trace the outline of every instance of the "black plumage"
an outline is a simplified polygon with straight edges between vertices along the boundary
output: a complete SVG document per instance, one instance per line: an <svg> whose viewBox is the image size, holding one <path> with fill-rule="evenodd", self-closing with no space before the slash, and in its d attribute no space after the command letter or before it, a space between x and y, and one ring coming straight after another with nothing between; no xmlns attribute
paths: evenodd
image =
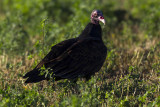
<svg viewBox="0 0 160 107"><path fill-rule="evenodd" d="M75 79L79 77L84 77L88 79L90 78L90 76L99 71L103 64L105 60L107 52L107 49L102 40L102 30L99 21L105 22L102 14L101 11L95 10L94 10L91 15L91 21L77 38L69 39L61 42L52 47L51 51L46 55L34 69L26 74L25 74L24 78L28 79L24 82L27 83L31 83L38 82L44 80L48 80L49 78L48 73L46 76L46 73L42 74L41 73L41 67L45 66L44 67L48 69L49 75L50 75L56 79L54 80L67 79Z"/></svg>

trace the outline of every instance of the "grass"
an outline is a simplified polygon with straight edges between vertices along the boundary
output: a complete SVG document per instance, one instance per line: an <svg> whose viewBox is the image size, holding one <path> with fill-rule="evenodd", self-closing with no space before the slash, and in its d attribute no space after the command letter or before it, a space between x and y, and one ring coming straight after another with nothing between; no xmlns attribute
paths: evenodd
<svg viewBox="0 0 160 107"><path fill-rule="evenodd" d="M85 80L81 79L77 81L77 84L74 84L68 80L62 80L58 82L47 82L45 81L35 84L24 85L24 79L22 79L22 75L28 71L41 59L36 55L32 57L26 55L28 54L27 51L25 56L17 56L11 57L4 53L0 57L1 61L0 62L1 79L0 83L1 87L1 98L2 102L0 104L6 106L22 105L45 106L43 105L52 106L65 106L69 105L76 106L92 106L96 105L107 106L127 106L131 105L136 106L140 106L144 105L149 106L160 106L160 78L159 80L160 72L160 46L159 42L156 38L155 40L146 40L147 42L141 47L142 43L137 46L133 45L128 48L128 46L123 46L123 43L120 43L119 47L109 49L107 57L105 63L100 72L93 76L91 80L87 82ZM110 40L117 40L111 36ZM116 47L117 45L116 41L115 43ZM13 99L17 99L16 101Z"/></svg>
<svg viewBox="0 0 160 107"><path fill-rule="evenodd" d="M99 72L88 81L81 78L75 83L68 80L63 80L56 82L54 80L48 81L43 81L39 83L26 85L22 76L27 72L34 68L39 61L43 58L45 54L49 52L51 47L57 43L66 39L78 36L89 20L88 17L93 7L96 8L99 1L93 0L93 4L89 3L92 1L84 2L78 0L75 2L67 0L65 5L62 0L55 1L55 4L49 0L41 1L37 0L33 1L29 1L17 2L14 0L10 4L9 0L0 1L0 4L4 4L0 8L0 31L0 78L0 106L39 106L64 107L68 106L79 107L83 106L88 107L93 106L113 107L117 106L122 107L146 107L160 107L160 40L159 20L159 9L158 0L148 1L142 0L139 4L139 0L132 0L129 2L123 0L111 1L102 1L101 10L104 10L104 16L107 22L106 27L102 25L103 31L103 40L108 49L107 57L103 66ZM64 13L63 9L66 10L65 15L61 15ZM25 10L22 5L25 3ZM118 10L120 14L116 15ZM29 10L33 8L33 12ZM64 17L69 16L68 19ZM69 4L75 4L72 6Z"/></svg>

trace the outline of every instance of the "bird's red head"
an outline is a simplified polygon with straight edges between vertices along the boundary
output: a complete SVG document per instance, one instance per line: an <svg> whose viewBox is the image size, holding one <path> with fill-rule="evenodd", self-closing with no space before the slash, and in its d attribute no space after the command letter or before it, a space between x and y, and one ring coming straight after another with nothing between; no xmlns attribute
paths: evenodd
<svg viewBox="0 0 160 107"><path fill-rule="evenodd" d="M99 10L93 10L91 14L91 23L95 24L99 24L99 20L100 21L103 23L104 23L105 26L105 18L104 20L103 13Z"/></svg>

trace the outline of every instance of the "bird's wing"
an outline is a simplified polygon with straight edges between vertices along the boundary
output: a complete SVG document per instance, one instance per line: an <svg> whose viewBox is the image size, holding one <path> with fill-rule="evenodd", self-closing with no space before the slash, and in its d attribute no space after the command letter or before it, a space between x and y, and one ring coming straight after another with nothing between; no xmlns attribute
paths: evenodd
<svg viewBox="0 0 160 107"><path fill-rule="evenodd" d="M69 79L73 79L79 77L77 76L82 76L91 75L100 70L101 66L102 66L106 56L106 52L107 52L106 48L101 40L99 40L92 38L87 38L89 39L80 40L75 43L69 48L60 56L53 60L50 60L47 64L46 62L46 66L51 68L52 69L51 72L52 73L57 77L65 78Z"/></svg>
<svg viewBox="0 0 160 107"><path fill-rule="evenodd" d="M42 67L45 63L49 62L49 61L54 59L61 55L63 52L67 50L67 48L68 48L76 42L78 40L75 38L71 39L69 39L61 42L57 44L52 47L50 52L45 56L35 68L38 69Z"/></svg>

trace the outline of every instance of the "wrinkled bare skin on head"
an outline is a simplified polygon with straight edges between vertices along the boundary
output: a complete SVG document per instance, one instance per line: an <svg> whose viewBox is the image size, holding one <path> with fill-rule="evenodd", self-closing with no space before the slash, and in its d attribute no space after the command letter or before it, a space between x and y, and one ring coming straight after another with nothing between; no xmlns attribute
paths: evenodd
<svg viewBox="0 0 160 107"><path fill-rule="evenodd" d="M99 20L100 21L105 24L105 20L103 16L103 13L99 10L93 10L91 14L91 23L98 25L99 24Z"/></svg>

